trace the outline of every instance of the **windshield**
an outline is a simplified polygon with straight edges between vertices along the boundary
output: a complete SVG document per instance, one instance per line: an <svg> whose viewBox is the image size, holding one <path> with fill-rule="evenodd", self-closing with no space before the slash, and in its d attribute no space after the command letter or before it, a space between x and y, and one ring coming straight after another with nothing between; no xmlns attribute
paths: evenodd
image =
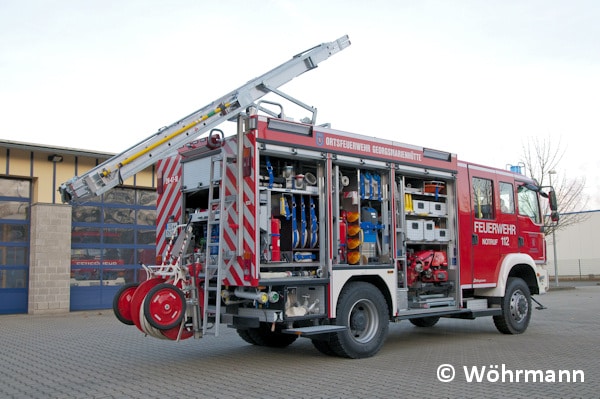
<svg viewBox="0 0 600 399"><path fill-rule="evenodd" d="M538 196L537 192L529 189L524 186L518 186L518 211L519 215L529 217L534 223L540 224L541 222L540 209L538 200Z"/></svg>

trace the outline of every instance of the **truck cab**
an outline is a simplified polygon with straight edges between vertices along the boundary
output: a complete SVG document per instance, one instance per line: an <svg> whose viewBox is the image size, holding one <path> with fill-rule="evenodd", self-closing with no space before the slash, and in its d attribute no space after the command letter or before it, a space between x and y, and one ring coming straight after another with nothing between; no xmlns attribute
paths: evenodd
<svg viewBox="0 0 600 399"><path fill-rule="evenodd" d="M525 280L532 294L544 294L548 288L548 280L547 271L542 267L546 258L546 248L544 236L544 224L539 198L539 189L533 180L518 172L496 169L468 163L459 163L459 173L465 177L459 180L459 214L462 270L461 279L461 287L465 290L471 290L476 296L504 296L506 278L513 276L517 276Z"/></svg>

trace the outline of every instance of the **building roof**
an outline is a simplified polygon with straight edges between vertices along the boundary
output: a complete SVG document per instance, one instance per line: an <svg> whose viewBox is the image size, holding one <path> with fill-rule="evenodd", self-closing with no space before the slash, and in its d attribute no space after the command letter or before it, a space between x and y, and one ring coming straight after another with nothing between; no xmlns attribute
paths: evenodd
<svg viewBox="0 0 600 399"><path fill-rule="evenodd" d="M101 152L95 151L63 147L51 146L40 144L12 141L4 140L0 140L0 147L11 148L30 151L40 151L65 155L83 156L95 158L110 158L116 154L113 153Z"/></svg>

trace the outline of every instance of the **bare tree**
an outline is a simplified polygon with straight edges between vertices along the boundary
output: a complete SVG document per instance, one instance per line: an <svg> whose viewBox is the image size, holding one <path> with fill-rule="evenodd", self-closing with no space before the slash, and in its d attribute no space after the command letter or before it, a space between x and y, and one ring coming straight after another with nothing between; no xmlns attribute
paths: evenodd
<svg viewBox="0 0 600 399"><path fill-rule="evenodd" d="M542 139L538 137L529 138L523 146L522 160L528 174L542 186L549 186L551 182L556 192L560 219L558 224L550 222L550 212L546 203L543 208L546 227L545 231L548 235L565 227L582 222L589 217L587 213L581 213L586 207L589 199L584 193L586 180L584 175L573 179L567 177L566 171L560 169L560 163L566 151L560 141L554 142L549 138Z"/></svg>

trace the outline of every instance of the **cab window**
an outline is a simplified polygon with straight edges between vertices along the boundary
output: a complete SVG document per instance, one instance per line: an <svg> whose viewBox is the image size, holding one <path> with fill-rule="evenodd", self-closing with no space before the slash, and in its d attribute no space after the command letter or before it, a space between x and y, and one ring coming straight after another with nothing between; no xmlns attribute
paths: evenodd
<svg viewBox="0 0 600 399"><path fill-rule="evenodd" d="M536 192L529 189L524 186L518 186L518 211L519 215L528 217L537 224L541 223L541 219L538 198L538 196Z"/></svg>
<svg viewBox="0 0 600 399"><path fill-rule="evenodd" d="M472 179L473 197L474 217L480 219L493 219L493 188L492 181L488 179L476 178Z"/></svg>
<svg viewBox="0 0 600 399"><path fill-rule="evenodd" d="M514 193L513 186L511 183L499 182L500 200L500 209L501 213L506 214L514 214Z"/></svg>

